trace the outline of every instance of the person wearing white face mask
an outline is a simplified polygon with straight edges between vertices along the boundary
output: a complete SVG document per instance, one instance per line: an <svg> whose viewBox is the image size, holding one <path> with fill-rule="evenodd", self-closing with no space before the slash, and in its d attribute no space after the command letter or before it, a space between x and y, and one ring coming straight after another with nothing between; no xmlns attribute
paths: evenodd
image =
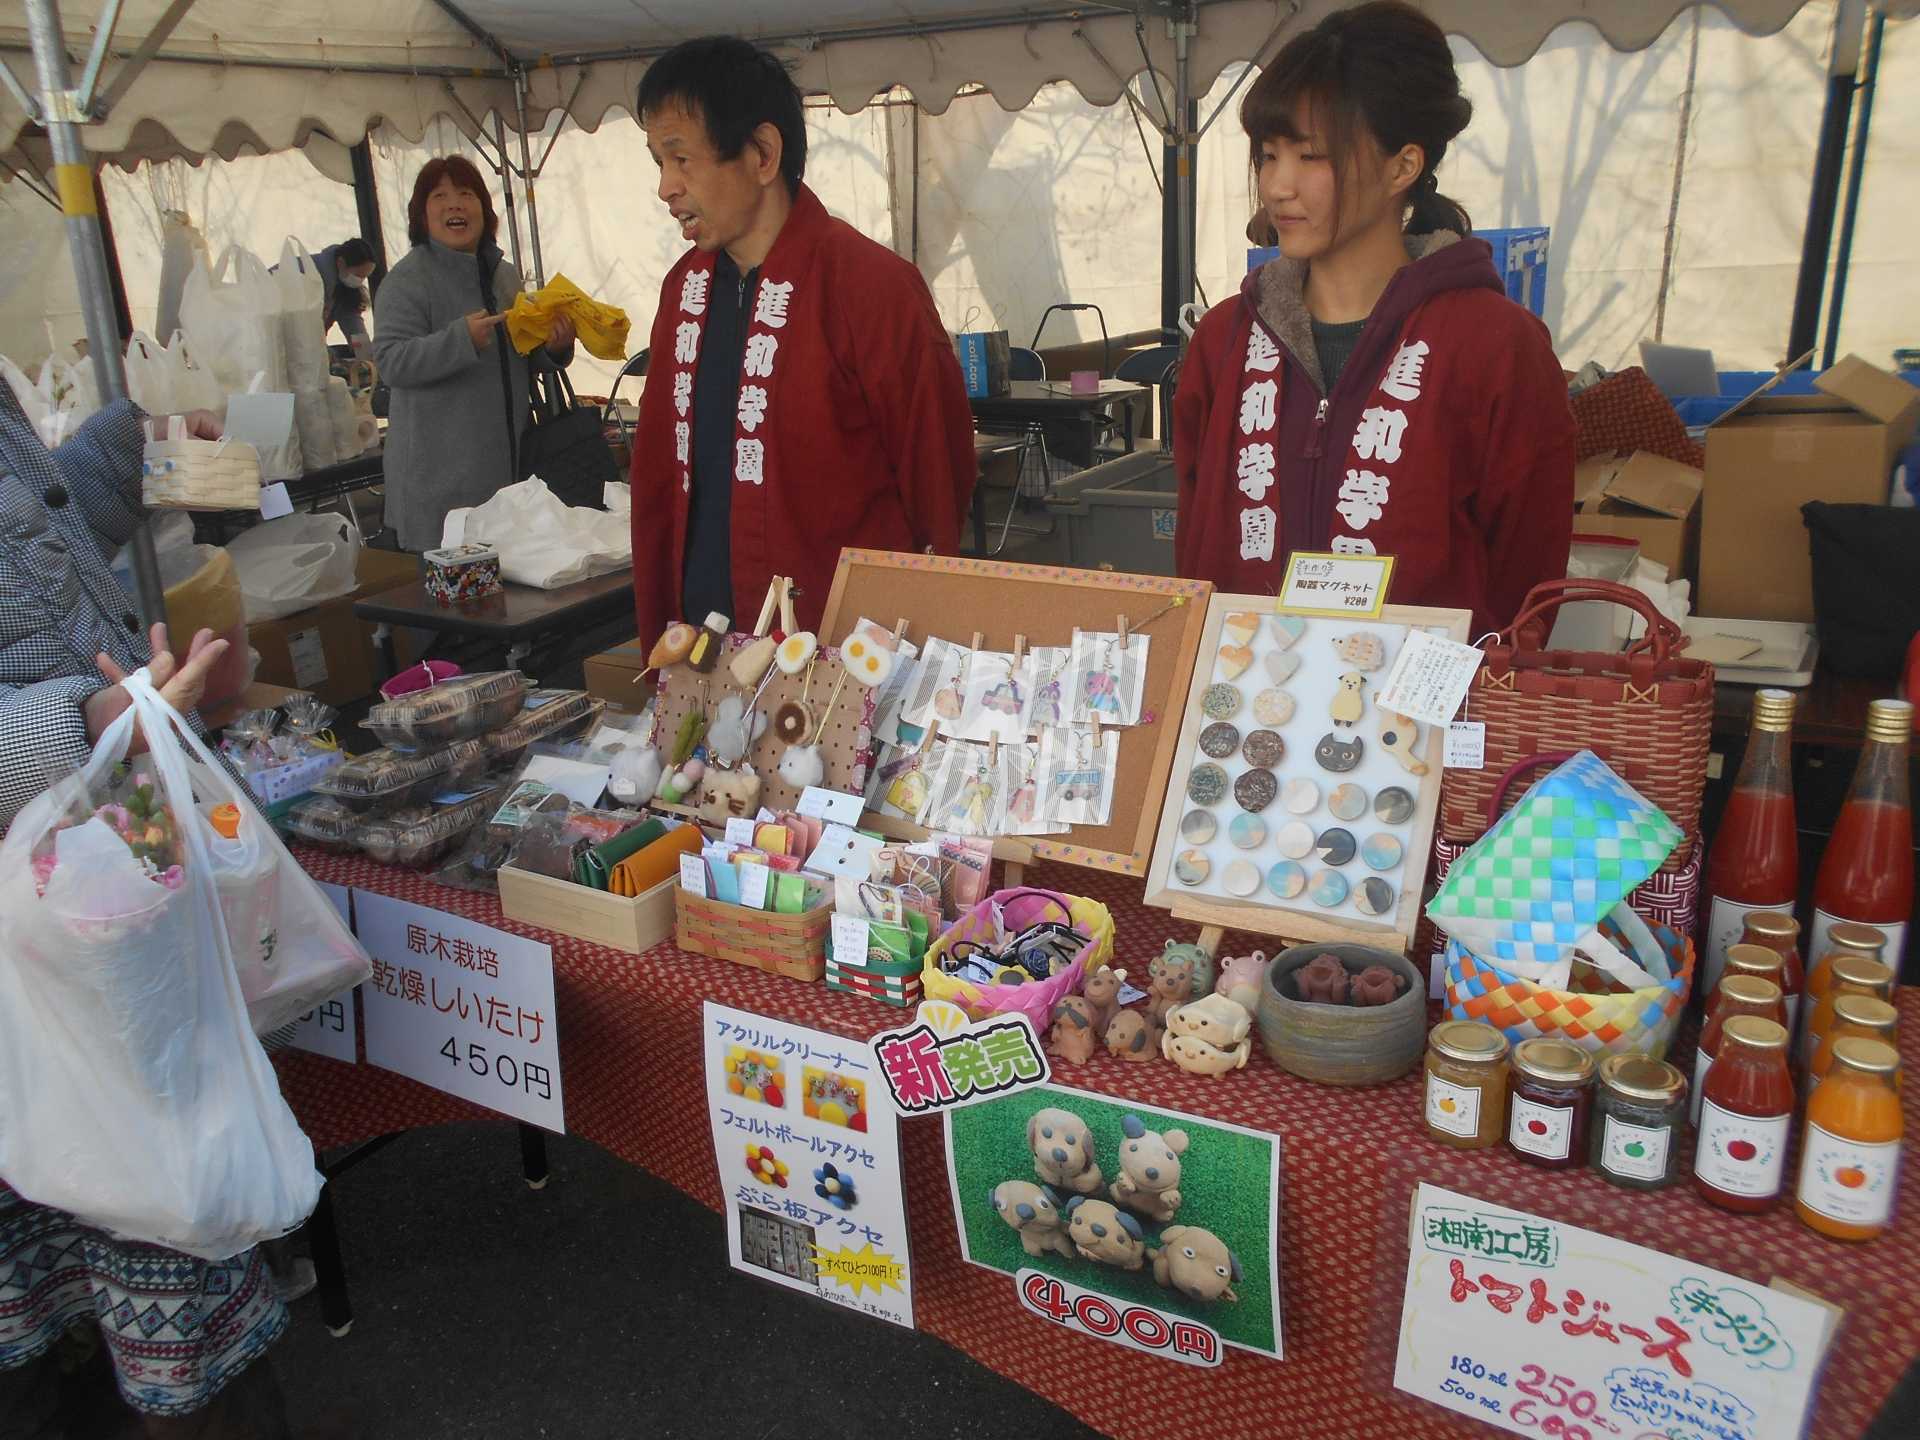
<svg viewBox="0 0 1920 1440"><path fill-rule="evenodd" d="M356 237L324 248L311 258L323 284L323 335L337 326L343 339L351 346L357 356L369 357L371 350L365 319L369 307L368 281L375 268L375 258L371 245L363 239Z"/></svg>

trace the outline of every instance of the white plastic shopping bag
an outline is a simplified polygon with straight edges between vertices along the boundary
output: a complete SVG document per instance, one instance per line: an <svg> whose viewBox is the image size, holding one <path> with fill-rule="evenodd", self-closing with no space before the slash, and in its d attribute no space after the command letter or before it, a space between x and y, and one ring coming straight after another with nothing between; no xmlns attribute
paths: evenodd
<svg viewBox="0 0 1920 1440"><path fill-rule="evenodd" d="M236 537L227 547L240 579L249 624L272 620L348 594L355 588L362 539L352 518L338 513L312 514L297 513L253 526Z"/></svg>
<svg viewBox="0 0 1920 1440"><path fill-rule="evenodd" d="M223 389L230 393L245 392L257 374L266 376L260 388L271 391L287 390L278 286L263 262L240 246L230 246L213 267L198 262L185 283L180 306L180 323L196 354L212 369Z"/></svg>
<svg viewBox="0 0 1920 1440"><path fill-rule="evenodd" d="M480 506L455 509L448 514L443 529L442 547L470 544L488 544L499 550L502 577L514 583L550 590L629 566L632 560L631 532L625 525L609 523L608 513L584 507L568 507L536 476L501 489Z"/></svg>
<svg viewBox="0 0 1920 1440"><path fill-rule="evenodd" d="M19 814L0 848L0 1174L22 1195L127 1237L219 1260L289 1231L310 1214L321 1185L310 1145L287 1106L250 1022L219 879L248 857L218 857L191 778L197 761L212 802L222 797L213 756L151 686L144 669L124 682L131 707L110 725L80 775L42 795ZM365 975L365 956L310 881L278 850L277 923L338 952L340 975ZM130 748L136 722L149 745L118 792L108 788Z"/></svg>

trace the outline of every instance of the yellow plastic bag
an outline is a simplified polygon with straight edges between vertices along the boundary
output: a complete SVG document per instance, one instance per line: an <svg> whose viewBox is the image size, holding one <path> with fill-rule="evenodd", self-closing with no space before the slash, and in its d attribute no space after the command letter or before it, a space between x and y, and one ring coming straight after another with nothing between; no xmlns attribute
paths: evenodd
<svg viewBox="0 0 1920 1440"><path fill-rule="evenodd" d="M574 322L579 341L593 357L611 361L625 361L630 322L624 310L592 299L563 275L556 275L552 281L533 294L521 293L507 313L505 323L515 350L526 355L545 343L555 314L564 313Z"/></svg>

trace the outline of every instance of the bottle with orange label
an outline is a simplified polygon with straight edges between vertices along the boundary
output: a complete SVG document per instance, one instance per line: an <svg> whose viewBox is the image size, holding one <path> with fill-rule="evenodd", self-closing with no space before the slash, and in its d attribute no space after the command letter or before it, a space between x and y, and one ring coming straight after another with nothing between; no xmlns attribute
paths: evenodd
<svg viewBox="0 0 1920 1440"><path fill-rule="evenodd" d="M1804 988L1797 1041L1802 1062L1810 1058L1812 1050L1806 1043L1806 1036L1813 1014L1832 987L1834 962L1847 957L1883 961L1886 937L1874 926L1840 923L1830 928L1822 950L1816 952L1810 948L1811 963Z"/></svg>
<svg viewBox="0 0 1920 1440"><path fill-rule="evenodd" d="M1847 995L1835 1000L1833 1023L1808 1067L1809 1077L1816 1080L1825 1076L1831 1068L1834 1048L1841 1040L1849 1038L1873 1039L1897 1048L1898 1010L1890 1003L1869 996Z"/></svg>
<svg viewBox="0 0 1920 1440"><path fill-rule="evenodd" d="M1725 1025L1737 1016L1763 1018L1782 1025L1784 1021L1784 1004L1778 984L1750 975L1726 973L1710 1004L1708 1016L1697 1045L1692 1089L1690 1118L1695 1126L1699 1126L1705 1086L1711 1067L1719 1053Z"/></svg>
<svg viewBox="0 0 1920 1440"><path fill-rule="evenodd" d="M1889 1044L1852 1036L1833 1045L1833 1067L1811 1095L1794 1208L1800 1219L1816 1231L1840 1240L1863 1241L1878 1238L1890 1223L1898 1177L1903 1118L1897 1087L1899 1056Z"/></svg>
<svg viewBox="0 0 1920 1440"><path fill-rule="evenodd" d="M1835 1007L1838 1000L1848 995L1871 996L1891 1003L1894 995L1894 974L1890 967L1880 962L1857 957L1843 957L1834 962L1830 988L1810 1017L1804 1042L1803 1067L1810 1063L1835 1021Z"/></svg>

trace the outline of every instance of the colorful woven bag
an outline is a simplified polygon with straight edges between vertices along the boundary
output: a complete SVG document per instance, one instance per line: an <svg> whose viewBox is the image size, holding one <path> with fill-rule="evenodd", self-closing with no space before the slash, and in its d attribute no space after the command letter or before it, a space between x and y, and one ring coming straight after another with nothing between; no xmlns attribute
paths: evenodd
<svg viewBox="0 0 1920 1440"><path fill-rule="evenodd" d="M1041 1036L1046 1034L1054 1002L1081 989L1085 974L1098 970L1112 954L1115 929L1109 910L1095 900L1025 887L995 892L964 912L929 948L922 973L922 988L925 999L956 1002L976 1021L998 1013L1025 1013ZM941 958L959 941L993 945L1002 926L1009 935L1044 922L1064 922L1091 938L1071 964L1046 979L1012 984L978 984L946 974ZM995 925L996 908L1001 918L1001 927Z"/></svg>

